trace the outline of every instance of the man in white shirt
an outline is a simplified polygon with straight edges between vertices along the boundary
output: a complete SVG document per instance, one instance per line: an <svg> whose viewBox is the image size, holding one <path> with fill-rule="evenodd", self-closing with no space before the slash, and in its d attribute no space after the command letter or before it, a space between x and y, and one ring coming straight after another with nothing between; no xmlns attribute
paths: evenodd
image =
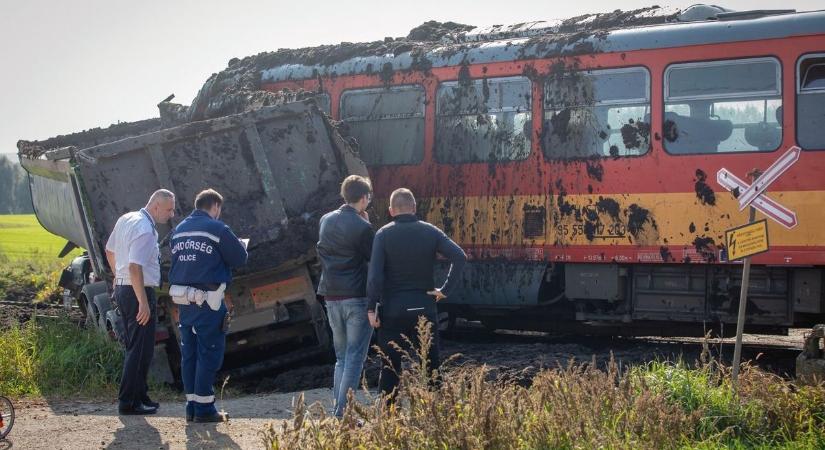
<svg viewBox="0 0 825 450"><path fill-rule="evenodd" d="M119 413L123 415L154 414L159 406L148 397L147 377L154 350L156 321L155 317L156 299L154 290L161 283L158 238L155 224L168 222L174 216L175 198L173 193L163 188L153 193L145 207L138 211L126 213L119 218L106 244L106 254L110 269L115 272L114 295L124 323L126 350L119 394Z"/></svg>

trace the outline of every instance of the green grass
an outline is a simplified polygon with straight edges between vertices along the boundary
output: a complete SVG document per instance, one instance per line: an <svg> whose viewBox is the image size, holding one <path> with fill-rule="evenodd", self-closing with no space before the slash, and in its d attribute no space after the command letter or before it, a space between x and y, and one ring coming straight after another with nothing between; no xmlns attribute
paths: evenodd
<svg viewBox="0 0 825 450"><path fill-rule="evenodd" d="M0 215L0 254L11 261L20 260L30 260L48 258L55 259L66 244L66 240L47 231L41 226L34 215ZM79 250L75 250L73 255L79 254Z"/></svg>
<svg viewBox="0 0 825 450"><path fill-rule="evenodd" d="M122 366L122 353L118 345L101 334L87 331L64 319L40 319L0 331L0 394L13 397L34 396L80 397L94 398L100 395L112 396L117 390L117 384Z"/></svg>
<svg viewBox="0 0 825 450"><path fill-rule="evenodd" d="M47 231L41 226L34 215L0 215L0 299L22 301L37 300L35 301L56 300L61 293L57 285L60 271L65 265L66 261L82 253L78 248L62 259L57 257L65 245L66 240Z"/></svg>

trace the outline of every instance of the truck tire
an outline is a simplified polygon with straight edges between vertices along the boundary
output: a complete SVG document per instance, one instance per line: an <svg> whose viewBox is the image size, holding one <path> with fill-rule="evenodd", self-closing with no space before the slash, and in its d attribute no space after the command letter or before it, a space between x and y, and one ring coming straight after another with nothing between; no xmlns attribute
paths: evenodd
<svg viewBox="0 0 825 450"><path fill-rule="evenodd" d="M113 309L111 301L108 293L104 292L95 296L93 300L94 305L97 311L97 326L100 332L108 333L106 324L107 314Z"/></svg>
<svg viewBox="0 0 825 450"><path fill-rule="evenodd" d="M126 346L125 333L125 328L122 319L117 310L110 310L104 315L105 329L110 338L124 347Z"/></svg>
<svg viewBox="0 0 825 450"><path fill-rule="evenodd" d="M102 281L84 285L81 289L78 298L78 303L82 303L85 305L86 321L86 328L98 327L100 316L99 312L95 307L94 300L95 296L107 292L106 282Z"/></svg>
<svg viewBox="0 0 825 450"><path fill-rule="evenodd" d="M87 299L85 296L81 296L79 301L86 305L85 310L86 308L85 325L86 329L91 330L97 328L98 315L94 305L91 299Z"/></svg>

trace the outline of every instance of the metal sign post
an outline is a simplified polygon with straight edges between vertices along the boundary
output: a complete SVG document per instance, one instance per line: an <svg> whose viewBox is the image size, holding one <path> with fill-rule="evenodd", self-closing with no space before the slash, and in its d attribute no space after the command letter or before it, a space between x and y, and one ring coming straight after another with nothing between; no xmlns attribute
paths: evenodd
<svg viewBox="0 0 825 450"><path fill-rule="evenodd" d="M735 347L732 365L732 382L735 393L738 388L738 379L741 356L742 343L743 333L746 311L751 263L751 256L746 256L744 260L740 293L737 323ZM750 206L749 220L749 224L755 222L756 209Z"/></svg>
<svg viewBox="0 0 825 450"><path fill-rule="evenodd" d="M748 224L753 224L755 220L756 209L758 209L771 219L788 229L794 228L798 223L796 213L768 197L765 193L769 185L775 181L795 163L799 160L802 151L798 146L793 146L781 156L763 173L755 169L750 174L754 181L749 185L725 168L720 169L717 173L717 182L737 197L740 210L750 206L749 219ZM738 378L741 358L742 338L746 314L747 298L750 274L751 256L767 250L767 228L763 226L764 242L760 242L761 237L754 234L749 242L749 251L738 252L744 259L737 322L736 342L732 364L732 382L735 394L738 389ZM727 236L735 235L734 230L728 230ZM732 238L726 237L726 241Z"/></svg>

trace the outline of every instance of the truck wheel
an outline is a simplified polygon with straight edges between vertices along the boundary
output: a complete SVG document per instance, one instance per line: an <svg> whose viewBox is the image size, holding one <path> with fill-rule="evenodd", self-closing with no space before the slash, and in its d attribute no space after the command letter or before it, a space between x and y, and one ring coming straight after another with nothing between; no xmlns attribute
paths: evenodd
<svg viewBox="0 0 825 450"><path fill-rule="evenodd" d="M82 287L78 296L78 303L82 304L81 308L85 309L86 323L86 328L99 327L100 321L100 311L96 308L94 300L98 295L108 292L106 282L102 281L87 284Z"/></svg>
<svg viewBox="0 0 825 450"><path fill-rule="evenodd" d="M115 309L108 311L104 317L105 329L108 335L113 341L117 342L124 347L126 346L125 335L125 328L121 318Z"/></svg>
<svg viewBox="0 0 825 450"><path fill-rule="evenodd" d="M102 293L94 296L94 304L96 308L97 314L97 324L99 331L106 333L107 329L106 321L107 313L112 310L112 305L108 293Z"/></svg>
<svg viewBox="0 0 825 450"><path fill-rule="evenodd" d="M83 295L79 301L86 304L85 328L90 330L97 327L98 317L97 312L94 305L92 301L88 299Z"/></svg>
<svg viewBox="0 0 825 450"><path fill-rule="evenodd" d="M85 319L88 313L87 306L88 306L87 302L83 296L75 296L75 292L70 292L71 298L72 296L73 301L76 301L79 308L84 319Z"/></svg>

